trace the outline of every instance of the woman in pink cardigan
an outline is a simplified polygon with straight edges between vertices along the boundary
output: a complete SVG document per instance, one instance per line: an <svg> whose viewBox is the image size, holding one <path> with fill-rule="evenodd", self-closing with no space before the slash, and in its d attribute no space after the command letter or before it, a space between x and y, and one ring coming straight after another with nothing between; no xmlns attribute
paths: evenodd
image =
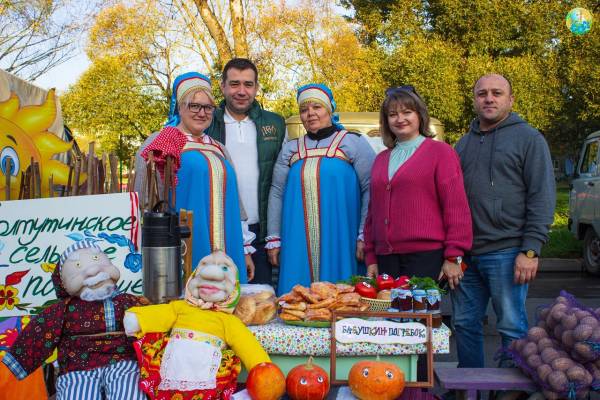
<svg viewBox="0 0 600 400"><path fill-rule="evenodd" d="M429 133L429 117L426 105L411 85L388 89L380 113L381 134L387 149L376 157L371 174L369 207L364 229L365 243L365 259L369 276L385 273L395 277L403 275L440 279L445 273L451 288L457 286L462 278L461 262L463 254L470 249L472 242L471 216L465 192L459 158L453 148L446 143L432 140Z"/></svg>

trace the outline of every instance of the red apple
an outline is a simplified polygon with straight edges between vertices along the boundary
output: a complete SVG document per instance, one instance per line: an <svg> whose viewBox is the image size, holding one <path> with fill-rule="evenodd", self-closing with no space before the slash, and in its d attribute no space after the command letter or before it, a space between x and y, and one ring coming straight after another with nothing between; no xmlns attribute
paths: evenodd
<svg viewBox="0 0 600 400"><path fill-rule="evenodd" d="M257 365L250 370L246 383L246 388L252 400L278 400L285 394L286 388L286 379L283 373L277 365L269 362L264 362Z"/></svg>

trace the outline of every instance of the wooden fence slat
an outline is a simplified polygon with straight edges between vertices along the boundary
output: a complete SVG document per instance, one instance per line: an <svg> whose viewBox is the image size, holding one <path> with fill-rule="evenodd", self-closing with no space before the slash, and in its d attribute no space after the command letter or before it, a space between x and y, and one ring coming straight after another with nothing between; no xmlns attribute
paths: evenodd
<svg viewBox="0 0 600 400"><path fill-rule="evenodd" d="M94 189L94 181L95 177L94 170L94 166L95 142L89 142L89 152L87 158L88 161L87 166L87 173L88 175L86 189L86 194L91 195Z"/></svg>

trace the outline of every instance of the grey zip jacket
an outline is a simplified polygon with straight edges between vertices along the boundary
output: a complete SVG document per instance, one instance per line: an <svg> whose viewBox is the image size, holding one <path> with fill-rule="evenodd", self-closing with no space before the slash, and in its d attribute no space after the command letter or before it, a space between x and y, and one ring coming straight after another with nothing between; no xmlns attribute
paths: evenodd
<svg viewBox="0 0 600 400"><path fill-rule="evenodd" d="M489 132L480 132L478 118L471 123L469 132L459 140L455 147L461 159L465 188L471 210L474 233L473 240L472 255L478 255L518 246L522 251L533 250L540 255L542 245L547 242L549 229L553 221L556 198L553 168L549 149L544 136L528 124L514 112Z"/></svg>

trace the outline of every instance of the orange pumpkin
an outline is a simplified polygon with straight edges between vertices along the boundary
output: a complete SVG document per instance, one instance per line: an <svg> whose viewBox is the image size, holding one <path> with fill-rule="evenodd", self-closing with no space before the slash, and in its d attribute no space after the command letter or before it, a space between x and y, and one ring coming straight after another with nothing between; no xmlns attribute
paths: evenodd
<svg viewBox="0 0 600 400"><path fill-rule="evenodd" d="M284 374L278 366L269 362L265 362L255 365L250 371L246 383L246 388L252 400L279 400L285 393L285 387L286 383Z"/></svg>
<svg viewBox="0 0 600 400"><path fill-rule="evenodd" d="M318 366L313 364L313 358L309 357L308 362L303 365L299 365L290 370L286 379L286 390L289 397L293 400L322 400L326 398L330 388L328 375L325 370Z"/></svg>
<svg viewBox="0 0 600 400"><path fill-rule="evenodd" d="M348 380L349 386L353 394L360 400L393 400L399 397L403 392L405 385L405 380L404 373L393 363L378 361L360 361L353 365L349 373Z"/></svg>

